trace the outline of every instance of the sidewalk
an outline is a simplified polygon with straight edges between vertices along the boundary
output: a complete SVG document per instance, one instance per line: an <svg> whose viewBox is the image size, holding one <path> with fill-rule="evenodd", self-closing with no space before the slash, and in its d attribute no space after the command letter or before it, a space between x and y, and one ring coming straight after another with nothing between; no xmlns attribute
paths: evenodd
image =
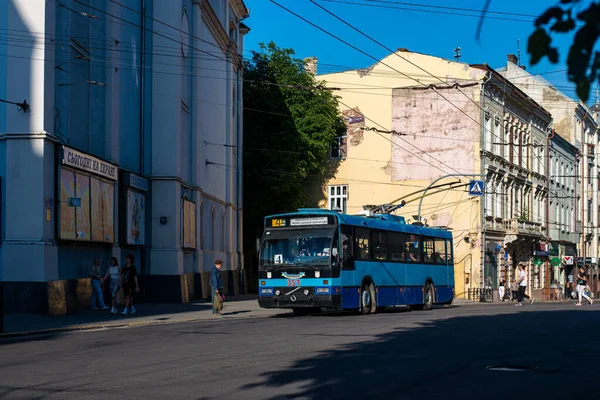
<svg viewBox="0 0 600 400"><path fill-rule="evenodd" d="M37 334L79 330L85 330L166 323L176 323L189 322L212 319L211 303L200 300L184 304L167 304L143 303L136 306L137 314L127 316L110 314L110 310L85 310L72 315L62 316L50 316L27 314L10 314L4 315L4 333L0 333L0 339L10 337L24 336ZM275 315L287 310L275 310L261 309L258 304L256 295L230 297L226 302L223 315L227 318L248 318Z"/></svg>

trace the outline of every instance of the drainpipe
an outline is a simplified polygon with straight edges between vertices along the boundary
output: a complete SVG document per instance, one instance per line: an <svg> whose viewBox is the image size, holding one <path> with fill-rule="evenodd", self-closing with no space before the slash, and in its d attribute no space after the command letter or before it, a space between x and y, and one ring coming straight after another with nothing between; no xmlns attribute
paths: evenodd
<svg viewBox="0 0 600 400"><path fill-rule="evenodd" d="M242 221L240 208L244 208L242 203L243 199L242 193L243 187L242 171L243 157L243 134L242 136L243 126L242 120L243 116L242 101L243 92L241 87L242 83L243 66L237 71L237 82L236 89L237 93L236 104L237 110L236 114L237 118L237 136L236 140L238 149L237 154L237 209L236 214L237 238L238 268L240 275L240 290L243 290L245 295L244 263L242 259L243 249L243 242Z"/></svg>
<svg viewBox="0 0 600 400"><path fill-rule="evenodd" d="M145 98L145 51L145 44L146 8L146 0L141 0L141 33L140 50L141 48L140 61L140 112L139 116L140 120L140 143L139 147L140 151L140 156L139 171L141 176L144 176L144 162L145 158L144 155L145 147L144 143L145 129L145 108L144 104ZM146 262L145 245L140 250L140 273L143 279L148 271L146 267ZM148 285L143 285L144 291L145 295L145 287Z"/></svg>
<svg viewBox="0 0 600 400"><path fill-rule="evenodd" d="M146 18L145 11L146 11L145 4L145 0L141 0L141 50L140 61L141 65L140 72L140 163L139 167L140 175L144 177L144 134L145 124L144 117L145 119L144 106L145 96L144 92L145 74L145 22Z"/></svg>
<svg viewBox="0 0 600 400"><path fill-rule="evenodd" d="M242 213L244 209L243 204L243 177L242 175L243 155L243 74L244 66L242 57L242 63L237 73L237 84L236 88L237 92L237 145L237 205L238 209L236 213L237 226L238 262L238 268L240 276L240 291L244 289L244 294L247 294L245 288L246 284L244 263L243 258L244 249L243 244L243 230L241 229L243 222ZM238 40L241 36L243 44L244 38L239 30L239 26L242 21L246 20L249 16L239 18L238 25Z"/></svg>
<svg viewBox="0 0 600 400"><path fill-rule="evenodd" d="M485 169L485 157L482 155L485 150L486 141L485 128L485 85L491 80L492 76L490 72L488 73L487 79L481 83L481 93L480 91L482 107L481 108L481 140L482 148L480 151L480 171L482 178L484 181L484 190L487 185L485 183L486 178ZM481 242L481 257L480 264L482 276L481 281L481 286L480 301L485 303L485 209L486 197L485 190L481 200L480 210Z"/></svg>

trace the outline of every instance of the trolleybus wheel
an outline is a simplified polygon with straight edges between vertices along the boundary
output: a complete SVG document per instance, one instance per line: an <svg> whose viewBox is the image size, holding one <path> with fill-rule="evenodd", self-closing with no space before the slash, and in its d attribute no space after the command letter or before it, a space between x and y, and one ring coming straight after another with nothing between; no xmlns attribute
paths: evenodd
<svg viewBox="0 0 600 400"><path fill-rule="evenodd" d="M363 285L361 292L361 313L364 315L374 313L376 308L375 303L375 292L374 287L372 283L368 283Z"/></svg>
<svg viewBox="0 0 600 400"><path fill-rule="evenodd" d="M425 287L424 296L424 307L422 307L426 310L430 310L433 308L434 298L434 293L433 286L431 283L427 283Z"/></svg>

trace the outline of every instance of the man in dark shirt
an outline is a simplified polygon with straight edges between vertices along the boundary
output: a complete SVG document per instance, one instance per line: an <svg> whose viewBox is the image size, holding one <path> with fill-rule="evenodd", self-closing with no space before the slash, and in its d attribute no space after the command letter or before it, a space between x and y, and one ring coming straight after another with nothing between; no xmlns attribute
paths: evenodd
<svg viewBox="0 0 600 400"><path fill-rule="evenodd" d="M223 263L221 260L215 260L215 266L211 269L210 281L211 293L212 309L213 307L212 314L215 315L220 316L223 308L222 289L222 279L220 271L222 267Z"/></svg>
<svg viewBox="0 0 600 400"><path fill-rule="evenodd" d="M137 272L136 268L134 264L134 257L131 253L126 256L126 264L123 268L121 272L121 283L123 288L123 292L126 300L125 308L121 315L135 314L136 310L133 304L133 299L134 291L139 294L139 286Z"/></svg>

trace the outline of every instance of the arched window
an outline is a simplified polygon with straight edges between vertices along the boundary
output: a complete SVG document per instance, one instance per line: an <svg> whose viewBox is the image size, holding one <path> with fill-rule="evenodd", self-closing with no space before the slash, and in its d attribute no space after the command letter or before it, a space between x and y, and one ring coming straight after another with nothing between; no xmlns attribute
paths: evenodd
<svg viewBox="0 0 600 400"><path fill-rule="evenodd" d="M212 207L211 212L211 248L212 250L216 250L216 246L217 242L216 238L218 237L217 234L217 228L216 211L214 207Z"/></svg>
<svg viewBox="0 0 600 400"><path fill-rule="evenodd" d="M204 219L203 204L201 201L200 205L199 216L199 221L200 225L199 230L199 239L200 243L199 244L199 248L202 250L204 247Z"/></svg>
<svg viewBox="0 0 600 400"><path fill-rule="evenodd" d="M226 236L225 221L225 210L223 210L221 214L221 238L220 249L221 251L225 251Z"/></svg>

